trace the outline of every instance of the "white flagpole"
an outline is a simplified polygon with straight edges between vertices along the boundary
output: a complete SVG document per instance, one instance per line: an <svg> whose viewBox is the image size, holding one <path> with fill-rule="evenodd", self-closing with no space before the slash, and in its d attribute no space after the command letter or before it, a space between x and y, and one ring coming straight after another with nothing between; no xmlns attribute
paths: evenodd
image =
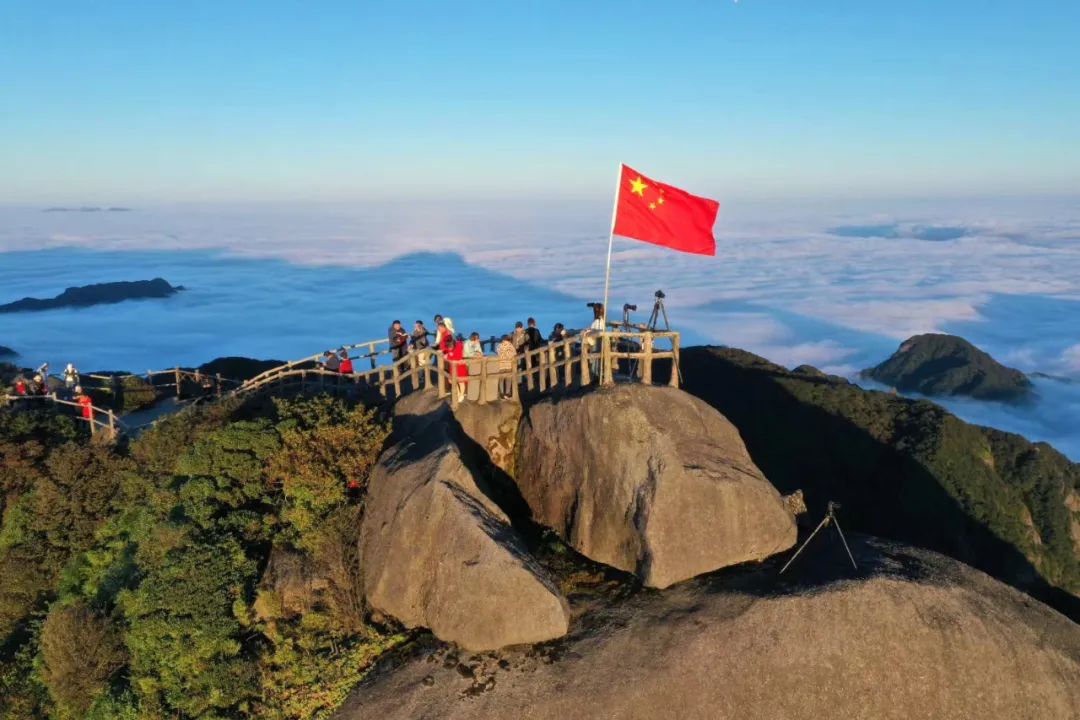
<svg viewBox="0 0 1080 720"><path fill-rule="evenodd" d="M603 304L602 330L601 343L606 343L607 321L612 253L614 232L623 167L623 163L619 163L613 205L607 255ZM601 376L599 384L603 384L606 374L606 353L602 353Z"/></svg>

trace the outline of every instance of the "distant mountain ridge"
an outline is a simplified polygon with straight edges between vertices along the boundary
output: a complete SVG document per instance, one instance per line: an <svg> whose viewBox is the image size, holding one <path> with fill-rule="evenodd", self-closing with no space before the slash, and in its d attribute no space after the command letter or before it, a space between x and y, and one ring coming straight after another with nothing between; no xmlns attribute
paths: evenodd
<svg viewBox="0 0 1080 720"><path fill-rule="evenodd" d="M924 334L914 336L904 341L893 355L881 364L863 371L863 376L891 386L903 392L916 392L926 395L966 395L977 399L1015 402L1027 398L1032 391L1032 383L1023 372L1003 365L963 338L945 334Z"/></svg>
<svg viewBox="0 0 1080 720"><path fill-rule="evenodd" d="M65 307L86 307L101 304L111 304L133 299L166 298L184 289L182 286L173 286L161 277L150 280L128 281L104 283L69 288L59 295L50 299L26 298L0 306L0 313L46 310Z"/></svg>

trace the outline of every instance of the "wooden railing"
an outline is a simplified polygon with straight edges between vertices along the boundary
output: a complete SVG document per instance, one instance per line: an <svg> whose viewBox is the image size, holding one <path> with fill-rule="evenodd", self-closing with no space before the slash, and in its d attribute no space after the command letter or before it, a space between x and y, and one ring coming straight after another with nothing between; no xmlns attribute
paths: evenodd
<svg viewBox="0 0 1080 720"><path fill-rule="evenodd" d="M670 362L670 386L679 387L679 333L672 331L613 329L603 333L587 331L506 359L490 356L452 361L434 347L410 353L388 364L379 364L378 359L391 354L387 339L345 346L366 351L353 360L370 359L370 368L349 374L326 370L318 365L321 353L274 367L242 383L179 368L162 371L149 371L144 377L156 388L176 387L178 397L185 381L190 380L205 388L210 381L214 397L243 396L274 389L316 390L337 393L357 393L366 388L392 400L419 389L437 392L440 398L448 397L454 407L465 399L483 404L507 398L517 400L523 395L536 396L561 388L611 384L618 378L652 384L657 361ZM90 425L93 433L106 429L113 438L127 429L111 410L94 407ZM48 399L56 403L81 408L80 404L60 399L55 394L43 396L9 396L8 400ZM117 383L125 376L87 375L81 377ZM154 382L154 378L171 374L171 382ZM498 341L493 338L482 343L495 347ZM228 392L222 391L226 383L234 385ZM669 348L657 347L668 342Z"/></svg>
<svg viewBox="0 0 1080 720"><path fill-rule="evenodd" d="M324 351L304 358L287 362L282 365L269 369L241 383L233 392L243 394L257 388L264 387L269 380L279 375L285 375L292 376L293 371L303 369L318 369L320 360L324 357ZM367 360L370 364L370 369L375 371L378 367L378 359L382 356L390 355L389 339L383 339L352 344L338 347L347 351L362 350L361 354L352 358L355 367L357 362Z"/></svg>
<svg viewBox="0 0 1080 720"><path fill-rule="evenodd" d="M669 361L671 368L669 384L678 387L679 333L670 331L634 331L622 329L599 333L587 332L519 354L511 360L490 356L452 361L434 348L411 352L401 359L382 365L373 362L372 368L348 374L325 370L313 363L317 355L271 369L242 384L230 394L240 396L276 388L312 389L340 393L354 392L366 388L395 399L422 388L438 392L439 397L448 397L455 407L462 399L460 385L464 385L465 399L483 404L500 400L504 396L517 400L522 394L539 395L560 388L613 383L617 377L653 384L655 362ZM670 348L658 347L666 342ZM376 353L384 356L388 349ZM464 366L466 374L459 374Z"/></svg>
<svg viewBox="0 0 1080 720"><path fill-rule="evenodd" d="M185 381L200 387L206 395L219 396L241 385L242 381L223 377L220 373L213 374L176 367L171 369L159 370L149 370L144 374L118 374L106 375L87 373L80 375L80 383L86 388L95 388L116 393L126 378L134 377L145 381L156 391L164 389L173 388L177 397L181 397Z"/></svg>
<svg viewBox="0 0 1080 720"><path fill-rule="evenodd" d="M112 410L92 405L87 406L91 409L90 417L84 417L83 412L84 406L80 403L59 398L55 392L44 395L5 395L4 399L7 403L16 406L20 403L48 402L56 405L76 408L78 420L87 420L92 436L100 432L106 433L106 437L111 440L115 440L121 432L126 432L127 428Z"/></svg>

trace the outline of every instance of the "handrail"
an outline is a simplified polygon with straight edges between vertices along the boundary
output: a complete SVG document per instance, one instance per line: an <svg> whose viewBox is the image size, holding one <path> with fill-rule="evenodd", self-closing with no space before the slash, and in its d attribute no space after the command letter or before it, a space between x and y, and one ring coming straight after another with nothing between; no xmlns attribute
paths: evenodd
<svg viewBox="0 0 1080 720"><path fill-rule="evenodd" d="M318 363L323 352L271 368L243 382L177 367L170 370L150 371L144 376L129 375L83 376L112 380L132 376L150 379L157 375L173 374L175 383L155 384L155 388L176 386L178 397L183 379L212 380L216 383L216 396L242 396L275 386L318 384L319 389L338 390L366 385L375 388L386 398L392 389L395 399L421 388L437 391L440 398L449 397L454 407L462 400L458 385L479 382L478 403L488 403L493 381L510 380L510 396L516 400L522 390L543 394L558 387L584 386L596 382L602 385L614 383L616 366L645 384L652 384L653 363L658 360L671 360L672 368L669 384L677 388L681 379L679 370L680 334L676 331L661 331L611 324L605 331L586 330L517 354L512 361L492 355L450 360L435 346L410 351L388 364L378 364L378 358L392 353L387 338L342 346L346 350L367 349L367 354L356 356L355 360L370 359L371 368L348 374L323 369ZM108 429L115 439L117 432L129 430L112 411L91 406L94 413L105 413L109 423L91 417L91 431L97 426ZM57 399L54 392L51 396L5 396L9 400L46 397L60 404L83 407L79 404ZM671 342L671 350L656 348L657 339ZM496 347L498 339L492 336L480 344ZM227 382L236 386L223 395L222 385ZM462 366L469 368L466 375L459 374Z"/></svg>
<svg viewBox="0 0 1080 720"><path fill-rule="evenodd" d="M126 426L112 410L90 404L91 414L89 418L82 415L82 411L85 406L77 402L61 399L54 392L49 394L23 395L5 395L4 399L9 402L33 400L47 400L55 404L73 407L80 411L78 418L88 420L91 433L94 436L99 428L108 432L111 440L115 440L118 434L129 430ZM97 419L96 414L103 414L108 419L104 421Z"/></svg>

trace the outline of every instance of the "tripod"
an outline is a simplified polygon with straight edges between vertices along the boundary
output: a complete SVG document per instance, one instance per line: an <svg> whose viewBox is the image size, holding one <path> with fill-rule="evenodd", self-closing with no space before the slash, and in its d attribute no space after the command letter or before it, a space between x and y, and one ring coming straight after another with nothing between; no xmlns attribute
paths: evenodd
<svg viewBox="0 0 1080 720"><path fill-rule="evenodd" d="M824 518L810 535L781 569L778 574L783 574L821 529L830 525L834 525L838 533L849 558L854 568L858 569L839 524L835 511L839 509L840 505L832 501L828 501L826 513Z"/></svg>
<svg viewBox="0 0 1080 720"><path fill-rule="evenodd" d="M653 309L646 327L650 331L654 331L658 329L658 323L662 316L665 331L670 330L670 326L668 317L664 303L664 295L661 293L656 293Z"/></svg>
<svg viewBox="0 0 1080 720"><path fill-rule="evenodd" d="M664 324L663 329L670 332L670 325L664 302L665 296L662 290L658 290L654 295L655 299L653 307L646 329L651 332L656 331L661 317ZM674 356L672 359L672 371L678 374L679 382L681 386L683 382L683 377L677 360Z"/></svg>

